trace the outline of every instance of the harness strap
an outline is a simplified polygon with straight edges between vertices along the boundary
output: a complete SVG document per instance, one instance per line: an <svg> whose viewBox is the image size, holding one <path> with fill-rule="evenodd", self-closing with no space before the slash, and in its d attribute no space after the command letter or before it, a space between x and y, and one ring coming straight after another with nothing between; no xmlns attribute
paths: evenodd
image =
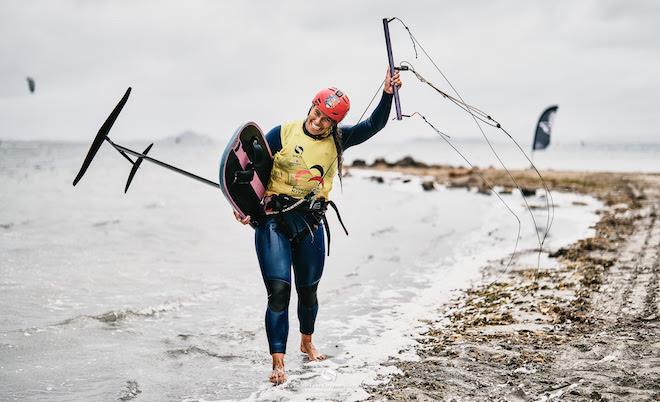
<svg viewBox="0 0 660 402"><path fill-rule="evenodd" d="M306 201L304 198L299 200L291 205L280 210L264 210L265 215L274 215L283 213L294 209L305 202Z"/></svg>
<svg viewBox="0 0 660 402"><path fill-rule="evenodd" d="M330 253L331 233L329 227L329 223L324 213L322 219L324 226L327 238L327 254L329 257ZM328 200L326 204L331 206L335 212L338 219L346 235L348 235L348 232L339 213L338 209L336 205L332 200Z"/></svg>
<svg viewBox="0 0 660 402"><path fill-rule="evenodd" d="M348 232L339 213L338 209L336 205L333 201L329 200L327 202L328 206L329 205L333 208L342 227L346 235L348 236L349 233Z"/></svg>
<svg viewBox="0 0 660 402"><path fill-rule="evenodd" d="M330 250L331 236L328 221L324 214L322 217L322 219L325 230L327 238L327 244L328 242L327 249L327 256L331 255L330 254Z"/></svg>
<svg viewBox="0 0 660 402"><path fill-rule="evenodd" d="M308 230L310 235L312 238L312 243L314 240L314 231L305 218L301 216L300 215L297 211L294 211L302 220L305 224ZM315 228L318 226L314 225L314 229ZM297 241L301 240L297 238L296 241Z"/></svg>

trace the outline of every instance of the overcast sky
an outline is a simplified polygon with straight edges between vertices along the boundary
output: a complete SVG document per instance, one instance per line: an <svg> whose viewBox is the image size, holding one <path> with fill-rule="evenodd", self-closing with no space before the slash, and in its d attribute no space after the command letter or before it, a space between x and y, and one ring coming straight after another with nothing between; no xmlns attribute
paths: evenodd
<svg viewBox="0 0 660 402"><path fill-rule="evenodd" d="M156 139L192 130L224 142L241 122L253 120L266 130L282 122L305 117L313 94L323 86L334 85L348 93L353 105L346 123L356 122L383 78L387 63L381 18L393 16L401 17L467 101L497 118L518 139L529 145L537 118L546 106L559 104L554 135L557 142L660 142L656 121L660 103L660 1L408 1L221 1L71 0L51 1L1 0L0 11L0 139L90 140L128 86L134 90L111 135L117 139ZM456 138L480 136L471 120L411 75L405 75L401 98L404 112L422 112L441 129ZM449 86L421 55L416 60L409 36L400 24L391 23L395 61L407 60L442 89ZM435 135L419 121L390 122L380 141L391 141ZM32 96L28 91L25 76L34 76L37 88Z"/></svg>

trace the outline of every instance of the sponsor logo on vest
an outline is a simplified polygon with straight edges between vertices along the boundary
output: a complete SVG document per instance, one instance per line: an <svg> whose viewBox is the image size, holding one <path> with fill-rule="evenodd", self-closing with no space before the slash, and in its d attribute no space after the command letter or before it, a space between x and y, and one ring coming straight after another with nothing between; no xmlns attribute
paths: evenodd
<svg viewBox="0 0 660 402"><path fill-rule="evenodd" d="M304 152L304 150L302 146L297 145L294 149L295 154L300 155Z"/></svg>
<svg viewBox="0 0 660 402"><path fill-rule="evenodd" d="M310 176L307 181L308 182L314 181L319 183L324 188L324 182L323 178L324 174L324 168L319 165L314 165L308 170L305 169L299 170L295 173L295 179L298 180L303 177ZM315 171L319 171L317 175L315 175Z"/></svg>

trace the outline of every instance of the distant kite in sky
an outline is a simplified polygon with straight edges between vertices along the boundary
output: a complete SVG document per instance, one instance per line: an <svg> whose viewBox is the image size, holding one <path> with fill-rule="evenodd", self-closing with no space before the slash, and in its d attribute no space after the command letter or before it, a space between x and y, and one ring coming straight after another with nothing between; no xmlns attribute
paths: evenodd
<svg viewBox="0 0 660 402"><path fill-rule="evenodd" d="M538 121L532 146L532 151L545 149L550 143L550 137L555 116L559 107L555 105L549 107L545 109Z"/></svg>
<svg viewBox="0 0 660 402"><path fill-rule="evenodd" d="M29 77L27 77L28 88L29 88L30 93L34 93L35 89L35 82L33 78Z"/></svg>

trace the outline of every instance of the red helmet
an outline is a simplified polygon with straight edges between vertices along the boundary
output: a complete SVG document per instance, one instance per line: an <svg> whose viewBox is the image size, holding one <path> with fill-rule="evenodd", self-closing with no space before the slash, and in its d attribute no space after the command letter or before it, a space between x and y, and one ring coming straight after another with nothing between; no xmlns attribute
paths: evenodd
<svg viewBox="0 0 660 402"><path fill-rule="evenodd" d="M315 96L312 103L331 119L338 123L346 116L350 108L350 101L346 94L339 90L333 87L320 90Z"/></svg>

